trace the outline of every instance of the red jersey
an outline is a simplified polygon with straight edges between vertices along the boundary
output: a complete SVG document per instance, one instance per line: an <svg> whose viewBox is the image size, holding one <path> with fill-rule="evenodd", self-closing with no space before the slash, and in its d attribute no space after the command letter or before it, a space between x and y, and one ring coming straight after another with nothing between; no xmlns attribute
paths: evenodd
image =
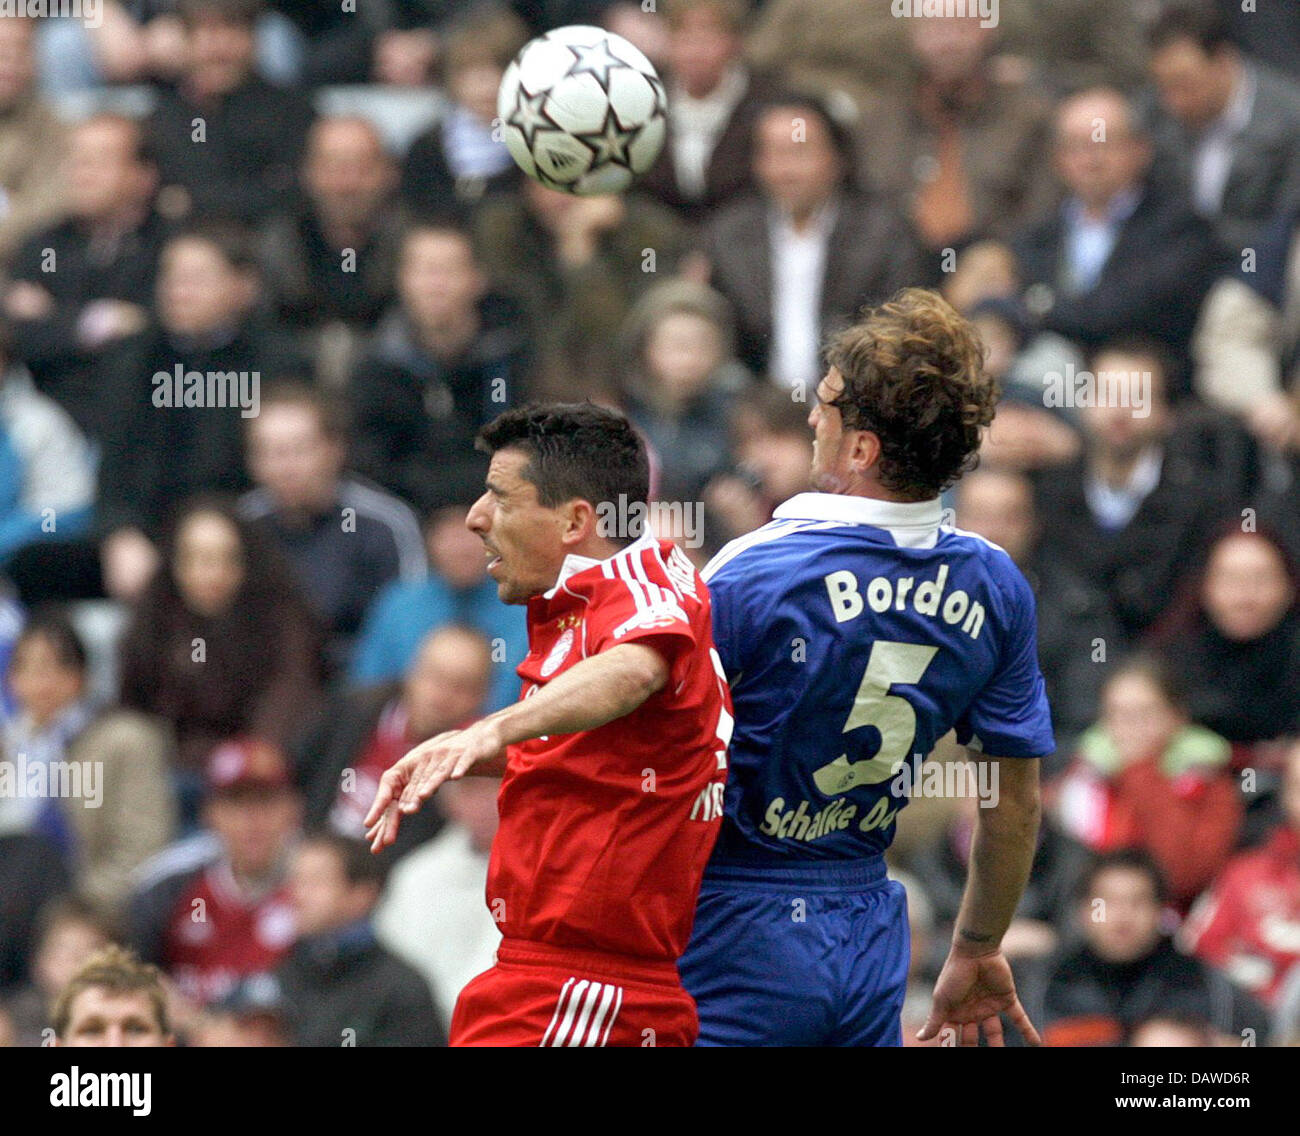
<svg viewBox="0 0 1300 1136"><path fill-rule="evenodd" d="M243 977L273 969L286 954L295 937L295 918L285 884L250 902L241 895L225 861L218 861L199 874L180 896L167 925L163 943L163 966L187 997L204 1004L221 999Z"/></svg>
<svg viewBox="0 0 1300 1136"><path fill-rule="evenodd" d="M580 661L624 643L639 642L659 650L671 667L667 684L630 714L588 732L535 739L507 748L508 761L499 796L500 827L492 851L487 890L488 905L506 938L675 963L687 946L702 874L721 825L727 748L732 726L730 695L713 642L708 589L682 550L647 535L606 561L569 556L554 589L528 602L529 654L519 667L524 699Z"/></svg>
<svg viewBox="0 0 1300 1136"><path fill-rule="evenodd" d="M1264 846L1239 855L1229 862L1211 890L1204 894L1193 909L1181 932L1184 946L1271 1005L1293 967L1300 965L1300 834L1287 827L1279 827Z"/></svg>

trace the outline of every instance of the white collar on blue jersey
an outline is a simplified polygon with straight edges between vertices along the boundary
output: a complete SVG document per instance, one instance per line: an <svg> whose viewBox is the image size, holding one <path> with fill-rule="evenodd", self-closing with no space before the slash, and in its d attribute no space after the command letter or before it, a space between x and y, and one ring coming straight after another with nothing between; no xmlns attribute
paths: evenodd
<svg viewBox="0 0 1300 1136"><path fill-rule="evenodd" d="M796 495L777 507L772 515L774 520L797 519L830 522L849 525L868 525L889 530L899 546L932 546L943 516L940 497L918 502L896 502L854 495L807 492Z"/></svg>
<svg viewBox="0 0 1300 1136"><path fill-rule="evenodd" d="M543 595L546 600L551 600L568 579L579 572L595 566L603 562L601 558L592 558L570 553L566 557L562 563L555 585ZM658 541L654 533L647 529L635 542L611 554L607 559L624 552L639 551L649 547L657 546Z"/></svg>

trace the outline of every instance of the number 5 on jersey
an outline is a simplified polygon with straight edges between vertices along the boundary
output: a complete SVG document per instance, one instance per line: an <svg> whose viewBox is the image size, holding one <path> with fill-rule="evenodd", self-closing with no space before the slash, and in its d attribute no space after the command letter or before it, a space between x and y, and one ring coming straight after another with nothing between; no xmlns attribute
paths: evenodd
<svg viewBox="0 0 1300 1136"><path fill-rule="evenodd" d="M882 737L879 749L873 758L852 762L844 754L814 772L813 779L818 790L828 796L835 796L861 785L877 784L892 778L908 756L915 738L916 714L911 704L901 696L888 693L892 684L908 685L918 683L938 651L939 647L889 641L876 641L873 645L853 706L841 733L846 733L868 725L875 726Z"/></svg>

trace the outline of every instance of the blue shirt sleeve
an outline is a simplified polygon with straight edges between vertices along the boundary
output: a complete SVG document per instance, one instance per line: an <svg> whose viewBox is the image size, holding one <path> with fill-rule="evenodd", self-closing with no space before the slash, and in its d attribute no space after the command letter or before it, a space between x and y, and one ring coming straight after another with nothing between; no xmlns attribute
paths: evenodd
<svg viewBox="0 0 1300 1136"><path fill-rule="evenodd" d="M1006 627L999 668L975 698L955 727L958 741L990 756L1020 758L1046 757L1056 752L1045 685L1038 663L1035 596L1022 573L1008 562L1008 571L1002 574L1008 605L1005 615Z"/></svg>

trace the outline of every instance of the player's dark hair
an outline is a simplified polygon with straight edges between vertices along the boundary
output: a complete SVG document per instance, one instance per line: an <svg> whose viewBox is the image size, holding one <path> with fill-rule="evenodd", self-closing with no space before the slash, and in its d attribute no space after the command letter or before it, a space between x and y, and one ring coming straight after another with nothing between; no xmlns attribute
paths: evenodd
<svg viewBox="0 0 1300 1136"><path fill-rule="evenodd" d="M1150 853L1142 849L1129 847L1101 854L1093 858L1080 876L1075 888L1075 900L1081 903L1090 901L1094 896L1097 881L1104 872L1115 870L1128 871L1145 875L1151 883L1156 900L1162 906L1168 902L1169 896L1168 886L1164 873Z"/></svg>
<svg viewBox="0 0 1300 1136"><path fill-rule="evenodd" d="M40 639L46 642L53 651L60 667L83 674L87 667L87 650L80 636L65 611L53 605L46 605L36 609L27 620L17 638L13 653L13 659L25 644L35 639Z"/></svg>
<svg viewBox="0 0 1300 1136"><path fill-rule="evenodd" d="M1148 43L1152 52L1157 52L1179 41L1191 40L1207 55L1217 54L1223 47L1234 42L1227 22L1216 7L1203 1L1194 3L1180 2L1169 5L1157 16L1148 33Z"/></svg>
<svg viewBox="0 0 1300 1136"><path fill-rule="evenodd" d="M619 501L621 495L629 503L649 501L649 465L644 443L627 418L619 412L588 403L531 404L505 412L479 431L475 446L491 455L502 449L518 450L528 457L523 476L536 487L540 504L549 509L578 498L594 504Z"/></svg>
<svg viewBox="0 0 1300 1136"><path fill-rule="evenodd" d="M373 884L378 890L383 887L392 860L388 857L372 855L368 843L329 829L317 829L308 834L303 843L304 847L320 847L329 850L335 857L348 885Z"/></svg>
<svg viewBox="0 0 1300 1136"><path fill-rule="evenodd" d="M829 345L827 360L844 378L843 392L832 404L840 410L845 430L873 431L880 441L879 480L884 487L910 500L928 500L957 481L977 460L983 429L992 422L999 391L997 382L983 368L983 348L975 328L934 291L908 287L882 306L866 312L859 322L838 334Z"/></svg>

